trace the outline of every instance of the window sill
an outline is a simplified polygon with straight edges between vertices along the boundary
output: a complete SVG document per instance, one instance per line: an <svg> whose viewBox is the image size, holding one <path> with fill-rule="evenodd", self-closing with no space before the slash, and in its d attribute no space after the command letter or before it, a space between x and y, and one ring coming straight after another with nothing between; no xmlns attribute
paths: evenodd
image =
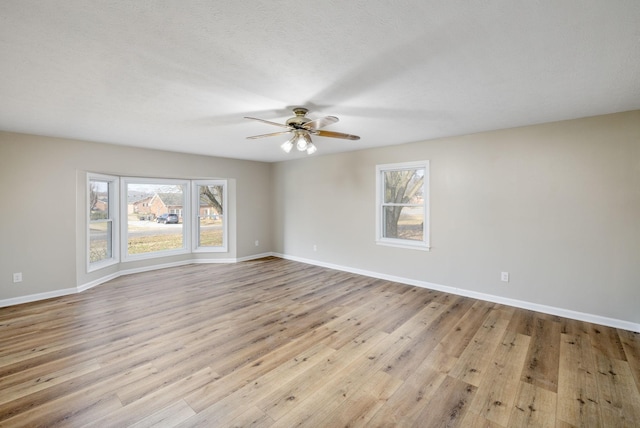
<svg viewBox="0 0 640 428"><path fill-rule="evenodd" d="M406 241L385 239L376 240L376 244L379 245L400 248L410 249L424 251L430 251L431 247L426 243L421 241L417 242Z"/></svg>
<svg viewBox="0 0 640 428"><path fill-rule="evenodd" d="M226 247L199 247L193 250L192 249L192 253L224 253L229 251Z"/></svg>
<svg viewBox="0 0 640 428"><path fill-rule="evenodd" d="M90 263L87 268L87 273L89 273L106 268L107 267L112 266L118 264L117 260L113 258L105 260L103 260L98 262Z"/></svg>
<svg viewBox="0 0 640 428"><path fill-rule="evenodd" d="M129 262L141 260L155 259L160 258L174 256L182 255L192 253L184 247L180 249L168 250L143 253L129 255L125 255L122 259L122 262Z"/></svg>

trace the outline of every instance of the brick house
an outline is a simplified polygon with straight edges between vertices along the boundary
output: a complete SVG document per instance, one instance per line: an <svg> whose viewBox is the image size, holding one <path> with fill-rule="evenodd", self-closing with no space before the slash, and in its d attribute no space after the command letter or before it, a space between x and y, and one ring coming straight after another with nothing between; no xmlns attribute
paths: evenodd
<svg viewBox="0 0 640 428"><path fill-rule="evenodd" d="M137 215L142 218L154 219L163 214L177 214L182 220L183 214L183 198L181 193L156 193L152 196L141 197L139 195L136 200L129 200L129 213ZM220 214L211 204L206 197L201 197L200 201L199 216L206 218L217 219Z"/></svg>
<svg viewBox="0 0 640 428"><path fill-rule="evenodd" d="M177 214L181 219L183 215L183 205L184 199L182 193L155 193L150 199L149 204L150 212L154 214L157 217L163 214L169 213L172 214Z"/></svg>

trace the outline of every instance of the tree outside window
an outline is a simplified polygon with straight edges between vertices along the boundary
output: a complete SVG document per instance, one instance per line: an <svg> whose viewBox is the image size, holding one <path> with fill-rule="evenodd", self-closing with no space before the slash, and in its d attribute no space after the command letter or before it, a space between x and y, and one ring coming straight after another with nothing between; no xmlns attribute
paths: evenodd
<svg viewBox="0 0 640 428"><path fill-rule="evenodd" d="M194 182L194 195L193 199L196 204L194 210L197 218L194 250L221 251L226 251L226 243L227 225L225 209L226 201L226 182L222 180L208 180Z"/></svg>

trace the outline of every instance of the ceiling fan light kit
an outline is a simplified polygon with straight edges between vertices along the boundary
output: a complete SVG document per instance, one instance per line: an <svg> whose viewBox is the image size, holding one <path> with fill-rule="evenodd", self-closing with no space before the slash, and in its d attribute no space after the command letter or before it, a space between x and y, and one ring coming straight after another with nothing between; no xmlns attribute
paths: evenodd
<svg viewBox="0 0 640 428"><path fill-rule="evenodd" d="M296 137L294 137L292 138L281 145L282 150L287 153L290 153L293 147L293 141L294 141Z"/></svg>
<svg viewBox="0 0 640 428"><path fill-rule="evenodd" d="M311 135L334 138L354 140L360 139L360 136L329 131L319 130L323 127L338 122L338 118L334 116L328 116L317 119L306 118L307 108L297 107L293 109L295 116L288 119L285 124L274 122L252 117L244 117L247 119L255 120L280 127L287 128L287 130L278 132L247 137L249 139L254 139L282 135L290 133L295 134L291 138L280 146L283 151L289 154L295 145L298 151L305 151L310 155L316 152L317 148L312 140Z"/></svg>

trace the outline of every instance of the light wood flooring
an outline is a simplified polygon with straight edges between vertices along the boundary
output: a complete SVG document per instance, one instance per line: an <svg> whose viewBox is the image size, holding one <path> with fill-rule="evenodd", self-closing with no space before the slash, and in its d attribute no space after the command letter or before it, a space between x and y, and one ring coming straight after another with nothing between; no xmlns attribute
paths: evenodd
<svg viewBox="0 0 640 428"><path fill-rule="evenodd" d="M640 427L640 334L625 331L275 258L268 258L235 264L184 266L122 277L79 294L0 309L0 426L187 427L268 426L272 427L439 426L486 427Z"/></svg>

